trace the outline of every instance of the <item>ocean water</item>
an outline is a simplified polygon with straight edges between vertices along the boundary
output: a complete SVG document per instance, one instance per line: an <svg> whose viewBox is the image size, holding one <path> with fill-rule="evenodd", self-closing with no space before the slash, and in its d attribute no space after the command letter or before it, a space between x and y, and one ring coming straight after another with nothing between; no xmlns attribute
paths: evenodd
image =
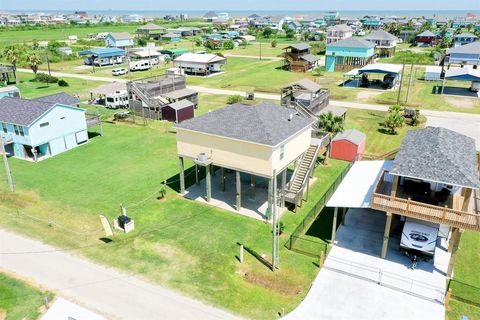
<svg viewBox="0 0 480 320"><path fill-rule="evenodd" d="M351 11L346 11L338 10L340 16L347 17L362 17L366 15L391 16L404 17L408 18L415 17L433 17L433 16L449 18L464 16L470 12L474 13L480 16L480 10L433 10L385 10L377 11L373 10ZM202 17L208 10L199 10L191 11L185 10L181 11L169 10L85 10L90 15L106 15L121 16L131 14L139 14L144 16L163 17L166 15L178 16L182 13L188 14L189 18ZM264 16L308 16L313 17L323 15L325 11L311 10L313 11L305 10L247 10L243 11L233 10L222 10L214 9L218 12L224 11L229 13L230 17L245 17L255 13ZM34 12L57 13L62 14L74 12L71 10L44 10L39 9L30 11L22 10L5 10L9 12L20 12L25 13Z"/></svg>

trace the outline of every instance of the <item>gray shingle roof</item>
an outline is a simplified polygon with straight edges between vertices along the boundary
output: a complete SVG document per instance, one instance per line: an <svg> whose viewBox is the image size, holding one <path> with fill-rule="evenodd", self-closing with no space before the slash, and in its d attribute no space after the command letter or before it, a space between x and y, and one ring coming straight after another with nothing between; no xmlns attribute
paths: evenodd
<svg viewBox="0 0 480 320"><path fill-rule="evenodd" d="M417 35L417 37L436 37L436 35L430 31L428 30L425 31Z"/></svg>
<svg viewBox="0 0 480 320"><path fill-rule="evenodd" d="M315 120L298 115L290 109L273 104L273 103L264 102L254 106L250 106L241 104L233 104L217 110L208 113L200 117L191 119L176 125L176 128L190 130L240 140L272 146L276 146L299 131L310 127Z"/></svg>
<svg viewBox="0 0 480 320"><path fill-rule="evenodd" d="M54 103L35 100L31 100L18 98L8 97L4 97L0 99L0 122L15 124L24 126L28 126L51 108L54 104Z"/></svg>
<svg viewBox="0 0 480 320"><path fill-rule="evenodd" d="M456 47L448 49L447 48L447 53L449 54L453 53L462 54L480 54L480 42L477 41L472 43Z"/></svg>
<svg viewBox="0 0 480 320"><path fill-rule="evenodd" d="M300 57L301 59L306 61L310 63L313 63L319 60L320 59L316 56L312 54L305 54Z"/></svg>
<svg viewBox="0 0 480 320"><path fill-rule="evenodd" d="M399 39L395 36L389 33L384 30L380 29L374 31L365 37L363 38L366 40L385 40L394 41Z"/></svg>
<svg viewBox="0 0 480 320"><path fill-rule="evenodd" d="M397 175L454 185L472 188L480 188L477 166L477 159L474 139L450 130L443 128L435 127L428 127L423 129L409 131L406 135L392 166L390 173Z"/></svg>
<svg viewBox="0 0 480 320"><path fill-rule="evenodd" d="M300 51L308 50L311 47L307 44L305 43L302 43L298 44L293 44L285 48L292 48L297 50Z"/></svg>
<svg viewBox="0 0 480 320"><path fill-rule="evenodd" d="M80 99L72 96L64 92L60 92L62 93L58 93L45 96L34 99L33 100L51 103L52 105L57 103L69 106L76 106L80 103Z"/></svg>
<svg viewBox="0 0 480 320"><path fill-rule="evenodd" d="M478 38L477 36L471 33L462 33L455 35L455 38Z"/></svg>
<svg viewBox="0 0 480 320"><path fill-rule="evenodd" d="M355 37L351 37L349 38L343 39L338 41L334 43L328 44L327 47L344 47L363 48L371 48L375 47L375 44L369 41Z"/></svg>
<svg viewBox="0 0 480 320"><path fill-rule="evenodd" d="M132 36L127 32L114 32L109 34L116 40L127 40L132 39Z"/></svg>
<svg viewBox="0 0 480 320"><path fill-rule="evenodd" d="M165 28L161 26L152 23L148 23L148 24L138 27L137 30L145 30L149 31L154 30L164 30Z"/></svg>
<svg viewBox="0 0 480 320"><path fill-rule="evenodd" d="M331 30L335 31L346 32L353 31L352 28L345 24L339 24L331 27Z"/></svg>
<svg viewBox="0 0 480 320"><path fill-rule="evenodd" d="M351 142L357 145L361 144L366 138L365 134L359 131L354 129L351 129L337 134L332 140L333 141L346 140Z"/></svg>

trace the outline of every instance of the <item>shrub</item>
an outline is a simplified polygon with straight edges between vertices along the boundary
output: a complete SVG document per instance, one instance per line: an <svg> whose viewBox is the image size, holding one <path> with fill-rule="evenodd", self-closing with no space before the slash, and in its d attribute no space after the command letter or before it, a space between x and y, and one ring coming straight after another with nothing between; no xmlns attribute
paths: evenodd
<svg viewBox="0 0 480 320"><path fill-rule="evenodd" d="M271 47L274 48L278 47L277 46L277 40L273 40L271 43Z"/></svg>
<svg viewBox="0 0 480 320"><path fill-rule="evenodd" d="M238 103L242 102L244 99L245 98L240 95L236 94L237 95L232 95L228 97L227 102L227 104L231 104Z"/></svg>
<svg viewBox="0 0 480 320"><path fill-rule="evenodd" d="M67 87L69 86L68 82L64 81L66 80L61 79L59 80L58 81L58 85L61 87Z"/></svg>
<svg viewBox="0 0 480 320"><path fill-rule="evenodd" d="M53 76L49 75L45 73L37 73L34 79L34 81L38 82L49 83L56 83L60 80L59 79Z"/></svg>

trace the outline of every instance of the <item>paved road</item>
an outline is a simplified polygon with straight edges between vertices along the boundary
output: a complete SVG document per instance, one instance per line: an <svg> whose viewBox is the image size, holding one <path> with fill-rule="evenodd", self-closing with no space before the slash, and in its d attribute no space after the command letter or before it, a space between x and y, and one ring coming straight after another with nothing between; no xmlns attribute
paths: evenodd
<svg viewBox="0 0 480 320"><path fill-rule="evenodd" d="M55 251L55 248L10 232L0 229L0 269L8 270L23 278L39 284L48 289L53 290L70 300L112 319L240 319L225 311L209 306L171 290L150 283L137 277L120 272L110 268L103 267L63 251ZM5 254L9 252L25 252L22 254Z"/></svg>
<svg viewBox="0 0 480 320"><path fill-rule="evenodd" d="M444 127L453 130L471 137L476 140L477 150L480 150L480 114L474 114L454 112L427 110L422 110L422 114L426 116L427 120L426 126ZM343 101L330 100L330 105L359 109L381 111L387 111L389 106L385 105L369 104ZM127 82L127 80L118 78L108 77L99 77L88 75L75 74L59 72L52 72L52 75L59 77L68 77L88 80L92 80L108 82L114 81ZM245 95L244 91L209 88L198 86L187 86L189 88L202 93L222 95L232 95L236 94ZM276 94L256 92L255 97L263 99L276 100L280 100L280 95ZM23 72L32 72L27 69L17 69Z"/></svg>

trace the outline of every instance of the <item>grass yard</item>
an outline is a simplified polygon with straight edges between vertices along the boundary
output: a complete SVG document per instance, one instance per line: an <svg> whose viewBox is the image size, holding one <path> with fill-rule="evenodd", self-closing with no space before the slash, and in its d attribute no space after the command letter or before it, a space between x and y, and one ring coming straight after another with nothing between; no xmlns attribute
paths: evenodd
<svg viewBox="0 0 480 320"><path fill-rule="evenodd" d="M180 290L194 297L251 318L260 319L274 319L282 308L287 312L295 307L304 297L318 270L313 263L315 259L302 256L282 248L280 271L273 273L251 255L247 254L245 264L239 264L235 257L238 253L237 241L269 258L271 253L271 227L267 224L177 197L175 182L168 191L166 201L157 201L156 197L161 182L167 179L178 180L175 135L168 131L170 127L156 124L146 127L104 124L105 137L95 137L87 144L36 164L16 159L10 161L17 192L13 194L8 193L5 179L1 181L0 205L1 225L64 248L76 248L73 252L84 255L96 261L142 275L158 283ZM103 235L98 215L103 214L111 219L118 215L120 202L127 207L128 214L135 219L136 230L128 235L116 234L109 244L99 240ZM319 198L347 164L339 161L332 161L330 166L316 169L318 181L311 189L310 199ZM285 232L282 236L282 244L313 203L313 199L296 214L288 213L284 218ZM202 103L198 113L207 112L224 104L227 97L201 96ZM47 221L53 221L57 224L50 228ZM191 174L188 178L193 183Z"/></svg>
<svg viewBox="0 0 480 320"><path fill-rule="evenodd" d="M37 319L40 315L40 311L43 306L44 298L47 297L49 301L53 298L53 294L49 292L45 292L33 287L22 281L11 277L3 273L0 273L0 319L9 320L32 320Z"/></svg>
<svg viewBox="0 0 480 320"><path fill-rule="evenodd" d="M480 234L466 230L462 236L454 270L454 280L451 284L453 297L447 311L447 316L448 320L461 319L462 314L468 316L468 319L480 319L480 308L478 304L480 301L480 277L478 277L478 263L480 260ZM455 296L471 301L476 302L477 306L467 303L462 302L460 299L456 299Z"/></svg>
<svg viewBox="0 0 480 320"><path fill-rule="evenodd" d="M379 124L383 122L387 113L380 111L373 111L358 109L348 109L346 119L345 129L356 129L363 132L367 135L366 148L365 153L372 155L381 155L399 148L407 131L423 127L423 123L416 127L413 127L405 124L402 128L397 128L398 134L396 135L390 135L383 132Z"/></svg>

